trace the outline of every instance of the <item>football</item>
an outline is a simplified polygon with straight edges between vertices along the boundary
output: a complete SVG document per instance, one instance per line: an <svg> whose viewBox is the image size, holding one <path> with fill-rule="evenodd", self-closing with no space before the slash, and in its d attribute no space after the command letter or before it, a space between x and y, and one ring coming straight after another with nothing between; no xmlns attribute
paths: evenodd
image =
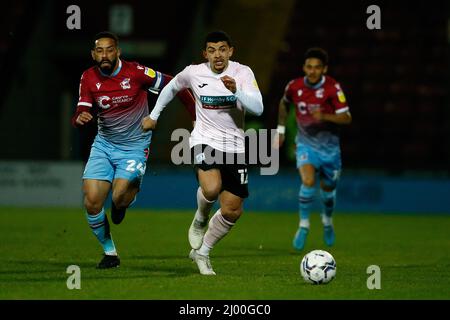
<svg viewBox="0 0 450 320"><path fill-rule="evenodd" d="M305 255L302 260L300 264L300 268L301 274L305 281L312 284L324 284L328 283L335 278L336 274L336 262L332 255L328 252L323 250L313 250Z"/></svg>

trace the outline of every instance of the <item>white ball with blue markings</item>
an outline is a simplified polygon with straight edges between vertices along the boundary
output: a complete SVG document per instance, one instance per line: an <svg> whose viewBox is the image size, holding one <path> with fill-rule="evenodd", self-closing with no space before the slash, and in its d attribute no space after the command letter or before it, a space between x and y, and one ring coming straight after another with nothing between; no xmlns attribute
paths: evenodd
<svg viewBox="0 0 450 320"><path fill-rule="evenodd" d="M328 283L335 278L336 274L336 262L332 255L328 252L323 250L313 250L305 255L302 260L300 264L300 268L301 274L305 281L312 284L324 284Z"/></svg>

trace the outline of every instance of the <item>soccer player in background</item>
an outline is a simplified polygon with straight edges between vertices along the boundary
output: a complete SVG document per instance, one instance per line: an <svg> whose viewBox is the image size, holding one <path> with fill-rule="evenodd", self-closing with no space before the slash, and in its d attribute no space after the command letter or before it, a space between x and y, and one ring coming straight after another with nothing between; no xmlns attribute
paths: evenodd
<svg viewBox="0 0 450 320"><path fill-rule="evenodd" d="M101 32L95 36L94 48L90 51L95 65L82 73L79 90L79 99L76 111L72 118L72 124L80 128L93 119L92 108L95 103L98 107L98 132L92 145L90 155L83 174L84 205L86 210L88 223L104 250L104 255L97 267L102 269L118 267L120 262L115 245L111 236L110 227L104 208L104 203L111 189L112 191L111 216L112 222L119 225L125 216L126 209L133 203L139 190L145 172L152 132L143 132L140 121L149 114L147 98L147 90L158 91L168 84L172 77L134 62L128 62L120 58L121 53L117 35L107 32ZM195 102L191 94L186 89L178 95L193 117L195 116Z"/></svg>
<svg viewBox="0 0 450 320"><path fill-rule="evenodd" d="M345 96L338 82L326 74L328 67L328 53L320 48L309 48L305 54L303 68L305 76L292 80L287 84L284 95L279 103L278 132L274 141L274 147L279 148L284 143L285 123L288 112L288 108L292 103L295 107L298 130L296 138L296 156L297 166L302 182L299 194L299 212L300 218L299 227L293 240L294 249L300 250L304 248L310 225L309 216L316 192L316 178L320 178L320 192L324 207L321 217L324 228L324 241L326 245L331 246L335 243L335 235L332 220L332 215L336 200L336 188L341 170L341 157L339 133L339 126L350 124L352 120Z"/></svg>
<svg viewBox="0 0 450 320"><path fill-rule="evenodd" d="M227 234L242 214L244 199L248 197L248 186L247 165L245 161L245 146L244 123L245 113L249 112L256 115L261 115L263 111L262 97L252 71L249 67L230 60L234 49L228 35L220 30L207 34L204 44L203 55L207 62L201 64L188 66L175 77L161 92L154 108L149 117L144 118L143 123L144 130L154 129L161 112L179 91L188 88L193 91L196 102L197 121L190 137L190 147L199 186L196 194L198 207L188 233L188 238L192 249L189 256L197 265L202 275L215 275L209 259L210 250ZM217 198L220 203L220 207L208 222L210 211Z"/></svg>

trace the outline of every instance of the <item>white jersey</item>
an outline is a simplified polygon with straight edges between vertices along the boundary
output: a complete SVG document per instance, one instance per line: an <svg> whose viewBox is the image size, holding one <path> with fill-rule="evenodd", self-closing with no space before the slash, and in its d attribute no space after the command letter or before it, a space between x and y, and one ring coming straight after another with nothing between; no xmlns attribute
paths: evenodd
<svg viewBox="0 0 450 320"><path fill-rule="evenodd" d="M220 78L227 75L235 79L237 91L248 92L256 92L260 97L260 93L253 72L249 67L230 60L227 69L219 74L213 72L210 68L208 63L188 66L173 79L174 85L177 90L181 90L185 88L190 88L194 95L196 102L196 123L194 129L191 133L190 142L190 147L200 144L205 144L223 152L236 153L245 153L245 143L244 124L245 110L241 103L233 93L226 88Z"/></svg>

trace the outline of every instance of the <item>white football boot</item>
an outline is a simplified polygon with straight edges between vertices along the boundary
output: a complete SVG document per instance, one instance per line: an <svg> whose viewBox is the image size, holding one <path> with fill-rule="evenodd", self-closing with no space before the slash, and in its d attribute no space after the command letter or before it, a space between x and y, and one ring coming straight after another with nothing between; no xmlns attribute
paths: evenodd
<svg viewBox="0 0 450 320"><path fill-rule="evenodd" d="M216 274L212 268L212 266L210 262L209 256L202 255L197 252L197 251L193 249L190 251L189 258L191 258L196 263L200 272L200 274L205 275L216 275Z"/></svg>

